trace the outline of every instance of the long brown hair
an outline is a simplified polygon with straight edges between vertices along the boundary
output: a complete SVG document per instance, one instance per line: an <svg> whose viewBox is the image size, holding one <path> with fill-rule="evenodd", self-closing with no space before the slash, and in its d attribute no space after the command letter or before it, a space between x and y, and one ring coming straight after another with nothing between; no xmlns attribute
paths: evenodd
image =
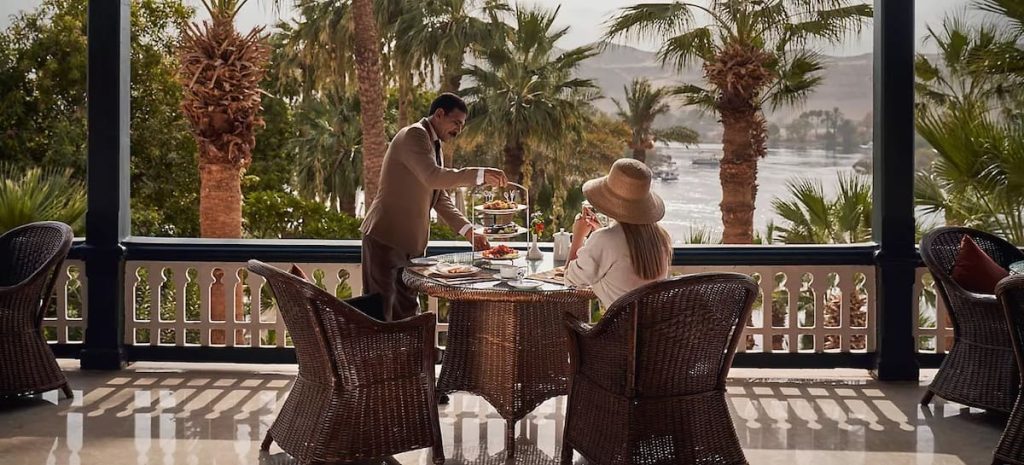
<svg viewBox="0 0 1024 465"><path fill-rule="evenodd" d="M636 274L643 279L648 280L660 279L666 276L673 251L670 236L667 231L658 224L630 224L619 222L624 232L633 268Z"/></svg>

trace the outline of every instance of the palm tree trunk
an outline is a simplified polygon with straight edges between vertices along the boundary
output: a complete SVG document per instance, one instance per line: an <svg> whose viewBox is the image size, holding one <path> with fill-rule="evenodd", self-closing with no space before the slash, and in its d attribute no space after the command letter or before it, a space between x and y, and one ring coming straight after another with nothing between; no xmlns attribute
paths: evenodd
<svg viewBox="0 0 1024 465"><path fill-rule="evenodd" d="M351 216L355 216L356 206L356 198L354 190L353 192L345 192L339 195L339 207L341 211Z"/></svg>
<svg viewBox="0 0 1024 465"><path fill-rule="evenodd" d="M353 23L357 32L355 38L355 56L361 114L363 150L363 182L366 206L372 204L377 192L381 168L387 145L384 127L384 107L385 103L381 65L381 44L373 8L373 0L352 0Z"/></svg>
<svg viewBox="0 0 1024 465"><path fill-rule="evenodd" d="M519 184L523 184L523 167L525 160L525 151L521 141L511 140L506 143L503 150L504 158L504 171L508 179Z"/></svg>
<svg viewBox="0 0 1024 465"><path fill-rule="evenodd" d="M642 145L634 145L632 148L633 158L639 161L646 163L646 159L647 151Z"/></svg>
<svg viewBox="0 0 1024 465"><path fill-rule="evenodd" d="M462 71L464 57L460 54L456 56L454 54L443 59L442 66L442 76L440 93L450 92L457 94L461 87Z"/></svg>
<svg viewBox="0 0 1024 465"><path fill-rule="evenodd" d="M767 152L765 147L767 130L766 122L761 112L748 103L739 111L722 113L724 155L720 167L720 182L723 194L720 206L723 226L723 244L749 244L753 242L753 217L757 192L757 174L758 160Z"/></svg>
<svg viewBox="0 0 1024 465"><path fill-rule="evenodd" d="M241 176L240 168L232 165L212 163L200 164L200 236L204 238L240 238L242 234L242 209Z"/></svg>
<svg viewBox="0 0 1024 465"><path fill-rule="evenodd" d="M410 113L412 104L412 85L413 78L411 72L406 69L402 69L399 73L398 88L399 95L398 102L398 127L401 128L407 126L411 123L411 117Z"/></svg>

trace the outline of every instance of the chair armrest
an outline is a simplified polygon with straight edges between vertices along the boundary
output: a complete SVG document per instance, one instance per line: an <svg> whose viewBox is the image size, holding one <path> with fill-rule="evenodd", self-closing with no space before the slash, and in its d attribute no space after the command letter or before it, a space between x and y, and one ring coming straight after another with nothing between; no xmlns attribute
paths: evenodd
<svg viewBox="0 0 1024 465"><path fill-rule="evenodd" d="M563 315L563 320L566 327L573 333L583 336L589 336L594 326L583 322L570 312L565 312Z"/></svg>
<svg viewBox="0 0 1024 465"><path fill-rule="evenodd" d="M605 318L594 325L584 323L571 314L565 313L564 322L570 337L570 353L574 372L583 376L612 393L625 394L627 386L627 367L630 359L629 334L632 330L629 319L621 320Z"/></svg>

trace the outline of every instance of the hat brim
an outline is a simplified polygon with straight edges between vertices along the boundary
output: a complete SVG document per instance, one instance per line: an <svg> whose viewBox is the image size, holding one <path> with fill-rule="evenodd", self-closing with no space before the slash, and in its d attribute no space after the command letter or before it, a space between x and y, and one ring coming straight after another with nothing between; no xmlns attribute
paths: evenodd
<svg viewBox="0 0 1024 465"><path fill-rule="evenodd" d="M665 214L665 208L663 199L651 191L647 196L637 199L629 199L618 196L608 187L607 181L609 177L605 176L587 181L582 188L585 197L597 210L621 223L638 224L653 224L661 220Z"/></svg>

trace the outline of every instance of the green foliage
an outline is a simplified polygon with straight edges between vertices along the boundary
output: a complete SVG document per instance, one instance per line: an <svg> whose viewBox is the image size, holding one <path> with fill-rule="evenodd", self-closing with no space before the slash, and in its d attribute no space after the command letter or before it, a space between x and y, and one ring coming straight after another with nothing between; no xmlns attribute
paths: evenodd
<svg viewBox="0 0 1024 465"><path fill-rule="evenodd" d="M527 149L526 145L534 149L564 144L571 138L580 138L590 115L588 103L597 97L597 87L592 81L575 77L574 72L581 62L595 55L596 51L592 46L579 47L563 52L556 48L555 43L568 32L568 28L554 29L558 10L532 9L517 7L513 14L513 28L511 32L501 27L491 28L496 37L473 48L479 64L469 65L463 73L473 79L473 85L462 92L470 101L470 121L466 128L471 138L489 138L498 136L506 156L506 171L514 178L519 174L514 171L524 164L523 179L530 181L530 165L537 157Z"/></svg>
<svg viewBox="0 0 1024 465"><path fill-rule="evenodd" d="M78 236L84 236L84 222L86 209L85 186L83 182L73 178L71 169L39 168L20 169L9 163L0 163L0 234L18 226L32 222L48 220L57 221L70 225Z"/></svg>
<svg viewBox="0 0 1024 465"><path fill-rule="evenodd" d="M797 178L787 183L789 199L776 198L772 202L773 211L784 221L775 227L775 234L769 237L780 242L790 244L821 244L866 242L871 240L871 210L872 202L870 181L864 177L850 174L839 174L838 179L838 191L835 197L830 197L825 194L821 181Z"/></svg>
<svg viewBox="0 0 1024 465"><path fill-rule="evenodd" d="M71 170L71 177L84 182L86 155L86 0L46 0L36 10L13 17L11 25L0 36L0 125L9 129L0 138L0 157L21 167L36 166ZM192 17L192 11L179 0L146 0L132 3L131 72L131 151L133 234L191 236L198 232L198 177L195 165L195 145L178 110L182 91L174 78L176 64L173 51L181 24ZM167 192L175 192L175 202L167 202Z"/></svg>
<svg viewBox="0 0 1024 465"><path fill-rule="evenodd" d="M286 238L360 239L359 228L361 221L348 215L329 209L325 204L301 198L293 194L277 191L259 191L249 193L243 208L243 218L246 232L250 237L267 239Z"/></svg>
<svg viewBox="0 0 1024 465"><path fill-rule="evenodd" d="M947 224L968 226L992 232L1016 244L1024 244L1024 156L1024 126L1014 122L1001 121L990 115L980 113L969 106L940 111L929 110L918 115L917 128L922 137L932 145L937 155L929 173L920 169L915 180L915 195L918 205L924 207L927 212L944 214Z"/></svg>
<svg viewBox="0 0 1024 465"><path fill-rule="evenodd" d="M617 109L617 114L632 130L631 148L635 151L645 150L652 147L654 142L677 142L690 144L698 142L699 136L696 132L688 128L678 126L655 130L653 127L655 119L670 112L671 108L668 101L672 94L671 90L667 88L653 88L649 80L645 78L634 78L628 87L624 85L625 105L613 98L612 100Z"/></svg>

